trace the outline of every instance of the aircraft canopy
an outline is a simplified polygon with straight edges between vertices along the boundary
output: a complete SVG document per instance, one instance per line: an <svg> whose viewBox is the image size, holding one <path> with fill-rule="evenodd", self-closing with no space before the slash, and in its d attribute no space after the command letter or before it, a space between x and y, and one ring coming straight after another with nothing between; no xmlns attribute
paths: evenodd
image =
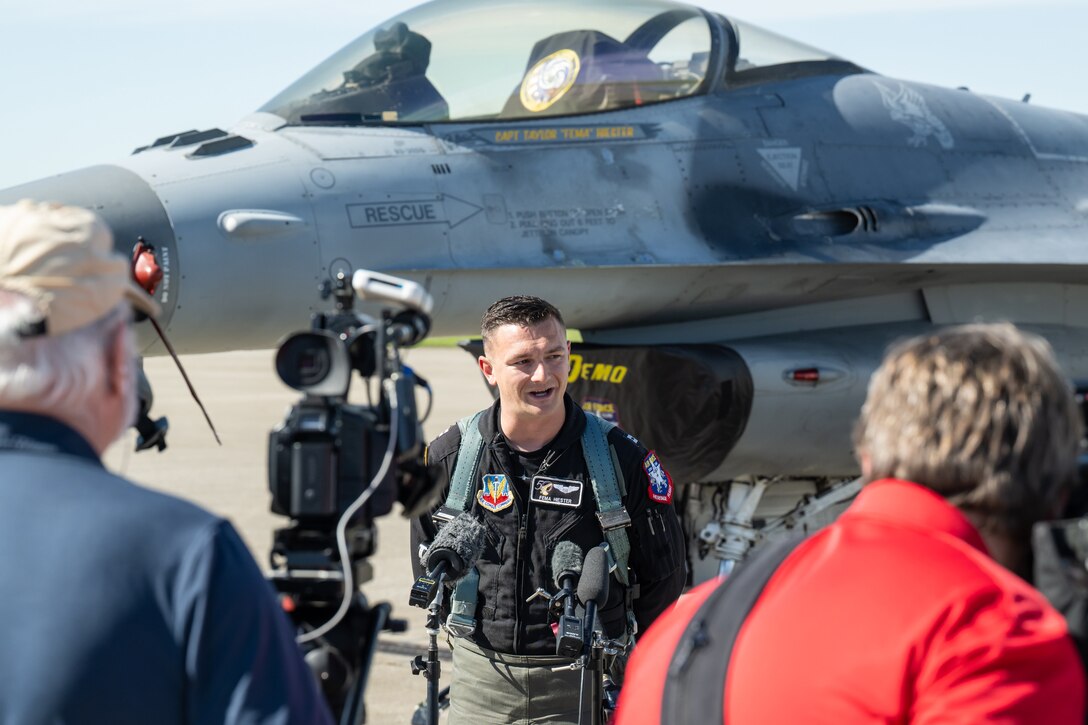
<svg viewBox="0 0 1088 725"><path fill-rule="evenodd" d="M706 92L719 57L724 53L729 77L766 76L767 68L831 59L830 55L742 22L729 22L691 6L660 0L554 0L544 5L517 0L437 0L404 13L365 34L319 65L259 110L281 116L291 124L407 124L528 119L615 110L687 97Z"/></svg>
<svg viewBox="0 0 1088 725"><path fill-rule="evenodd" d="M701 92L712 48L712 33L707 17L694 7L652 0L630 0L623 3L558 0L545 5L507 0L440 0L410 10L356 39L260 109L283 117L291 123L423 123L447 121L522 119L603 111L680 98Z"/></svg>

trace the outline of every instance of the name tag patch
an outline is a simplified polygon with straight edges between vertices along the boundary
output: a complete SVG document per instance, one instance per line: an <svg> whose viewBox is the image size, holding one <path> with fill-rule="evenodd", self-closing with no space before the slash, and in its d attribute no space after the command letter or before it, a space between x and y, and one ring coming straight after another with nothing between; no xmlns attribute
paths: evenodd
<svg viewBox="0 0 1088 725"><path fill-rule="evenodd" d="M530 500L539 503L573 508L577 508L581 506L584 488L583 481L561 479L544 476L535 476L531 483Z"/></svg>

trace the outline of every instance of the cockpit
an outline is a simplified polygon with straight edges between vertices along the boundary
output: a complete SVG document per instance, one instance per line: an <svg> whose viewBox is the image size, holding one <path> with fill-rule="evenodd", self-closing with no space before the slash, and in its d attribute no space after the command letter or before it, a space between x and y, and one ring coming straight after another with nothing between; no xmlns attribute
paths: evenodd
<svg viewBox="0 0 1088 725"><path fill-rule="evenodd" d="M619 3L602 0L555 0L545 5L514 0L437 0L404 13L355 40L259 109L282 117L290 124L318 125L401 124L518 120L609 111L675 100L707 92L719 69L737 75L769 65L833 59L830 55L742 23L730 23L695 7L659 0L629 0ZM737 53L738 38L745 39L745 53Z"/></svg>

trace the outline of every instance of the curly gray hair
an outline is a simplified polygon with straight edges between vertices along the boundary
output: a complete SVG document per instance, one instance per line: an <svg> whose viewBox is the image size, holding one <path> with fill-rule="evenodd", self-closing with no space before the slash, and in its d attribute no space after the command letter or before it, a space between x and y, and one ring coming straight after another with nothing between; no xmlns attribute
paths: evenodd
<svg viewBox="0 0 1088 725"><path fill-rule="evenodd" d="M894 345L870 381L867 397L855 430L854 441L858 452L868 460L867 479L896 478L913 481L933 489L958 508L973 513L983 529L1020 537L1037 521L1052 515L1075 479L1077 454L1083 426L1069 383L1057 365L1051 346L1039 336L1018 330L1010 324L975 324L948 328Z"/></svg>

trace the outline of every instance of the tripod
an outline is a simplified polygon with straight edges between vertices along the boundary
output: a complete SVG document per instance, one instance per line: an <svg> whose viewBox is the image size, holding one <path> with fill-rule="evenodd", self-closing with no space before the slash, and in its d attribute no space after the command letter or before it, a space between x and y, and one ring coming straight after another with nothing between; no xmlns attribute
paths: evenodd
<svg viewBox="0 0 1088 725"><path fill-rule="evenodd" d="M413 676L421 674L428 680L426 708L427 725L437 725L440 699L439 686L441 667L438 654L438 637L440 630L440 614L443 602L445 574L441 573L438 578L435 594L428 607L428 614L426 622L426 631L429 639L427 658L417 655L411 662Z"/></svg>
<svg viewBox="0 0 1088 725"><path fill-rule="evenodd" d="M578 725L602 725L602 688L603 666L602 648L590 645L581 659L581 666L580 701ZM588 708L589 714L587 721L586 714Z"/></svg>
<svg viewBox="0 0 1088 725"><path fill-rule="evenodd" d="M341 725L358 725L366 720L364 695L375 650L381 631L405 631L407 621L391 617L392 606L385 602L371 605L361 591L354 591L342 618L320 636L312 636L329 622L331 613L343 596L345 583L325 557L321 548L328 540L320 535L294 526L275 530L272 557L273 569L268 578L279 594L284 607L297 627L304 633L299 639L307 663L317 679L336 721ZM369 565L361 553L353 562L355 582L370 579ZM356 532L355 542L368 541L365 530Z"/></svg>
<svg viewBox="0 0 1088 725"><path fill-rule="evenodd" d="M371 607L361 592L357 593L343 619L339 624L325 635L304 647L304 658L320 684L322 692L337 722L341 725L359 725L367 721L364 697L370 670L380 631L404 631L407 622L390 617L391 607L386 601ZM321 622L328 614L303 605L292 613L296 622ZM273 584L282 585L282 581L273 580Z"/></svg>

